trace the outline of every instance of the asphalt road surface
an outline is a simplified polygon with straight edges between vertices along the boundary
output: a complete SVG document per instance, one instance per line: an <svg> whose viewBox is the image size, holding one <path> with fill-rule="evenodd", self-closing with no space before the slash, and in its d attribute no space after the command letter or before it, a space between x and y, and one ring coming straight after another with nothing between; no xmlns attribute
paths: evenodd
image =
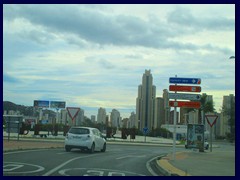
<svg viewBox="0 0 240 180"><path fill-rule="evenodd" d="M150 146L148 145L144 146L132 145L112 145L108 144L106 152L96 152L92 154L75 149L70 152L67 152L63 149L52 149L30 150L10 152L3 153L3 175L6 176L74 176L154 176L154 171L150 165L151 160L161 154L169 153L172 149L171 147Z"/></svg>

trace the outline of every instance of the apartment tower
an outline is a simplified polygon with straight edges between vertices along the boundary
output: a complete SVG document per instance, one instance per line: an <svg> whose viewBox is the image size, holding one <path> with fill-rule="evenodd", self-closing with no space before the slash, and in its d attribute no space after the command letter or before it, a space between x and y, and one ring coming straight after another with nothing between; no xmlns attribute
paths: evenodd
<svg viewBox="0 0 240 180"><path fill-rule="evenodd" d="M138 88L138 96L136 100L136 119L138 122L138 127L141 131L144 127L147 127L149 130L150 132L153 128L154 116L154 100L156 96L156 88L153 84L153 78L150 70L145 70L145 73L143 74L142 81L142 85L139 85Z"/></svg>

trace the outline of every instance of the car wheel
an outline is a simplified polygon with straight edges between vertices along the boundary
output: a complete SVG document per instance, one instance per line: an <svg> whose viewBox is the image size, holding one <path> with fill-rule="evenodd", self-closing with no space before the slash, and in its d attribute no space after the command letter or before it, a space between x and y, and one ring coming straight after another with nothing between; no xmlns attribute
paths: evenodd
<svg viewBox="0 0 240 180"><path fill-rule="evenodd" d="M89 151L90 153L94 153L95 149L95 144L93 143L90 150Z"/></svg>
<svg viewBox="0 0 240 180"><path fill-rule="evenodd" d="M106 143L104 143L103 147L101 151L101 152L105 152L106 150Z"/></svg>
<svg viewBox="0 0 240 180"><path fill-rule="evenodd" d="M70 152L71 150L72 149L68 146L65 146L65 148L66 152Z"/></svg>

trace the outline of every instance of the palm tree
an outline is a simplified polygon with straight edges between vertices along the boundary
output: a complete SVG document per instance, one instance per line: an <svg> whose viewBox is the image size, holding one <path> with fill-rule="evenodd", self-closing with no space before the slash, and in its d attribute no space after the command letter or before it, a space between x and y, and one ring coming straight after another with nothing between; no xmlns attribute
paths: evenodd
<svg viewBox="0 0 240 180"><path fill-rule="evenodd" d="M199 116L198 123L200 124L204 124L205 126L205 122L206 121L202 120L202 116L201 115L203 111L203 117L205 120L205 113L211 112L215 112L215 110L213 101L207 101L207 94L203 93L203 95L202 95L200 100L201 106L199 109Z"/></svg>

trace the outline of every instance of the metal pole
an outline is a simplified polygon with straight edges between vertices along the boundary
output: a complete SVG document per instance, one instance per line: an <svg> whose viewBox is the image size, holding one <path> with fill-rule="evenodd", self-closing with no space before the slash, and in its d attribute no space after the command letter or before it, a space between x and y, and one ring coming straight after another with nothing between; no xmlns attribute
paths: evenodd
<svg viewBox="0 0 240 180"><path fill-rule="evenodd" d="M176 127L177 113L177 108L175 105L174 110L174 124L173 139L173 160L175 160L176 146ZM177 75L174 76L177 77ZM176 83L175 85L177 85ZM175 92L176 94L176 91ZM176 99L175 100L176 102Z"/></svg>
<svg viewBox="0 0 240 180"><path fill-rule="evenodd" d="M10 123L9 118L7 122L8 124L8 142L10 139Z"/></svg>
<svg viewBox="0 0 240 180"><path fill-rule="evenodd" d="M210 152L212 152L212 126L210 129Z"/></svg>
<svg viewBox="0 0 240 180"><path fill-rule="evenodd" d="M18 140L19 142L19 138L20 126L19 128L20 121L16 122L18 123Z"/></svg>

